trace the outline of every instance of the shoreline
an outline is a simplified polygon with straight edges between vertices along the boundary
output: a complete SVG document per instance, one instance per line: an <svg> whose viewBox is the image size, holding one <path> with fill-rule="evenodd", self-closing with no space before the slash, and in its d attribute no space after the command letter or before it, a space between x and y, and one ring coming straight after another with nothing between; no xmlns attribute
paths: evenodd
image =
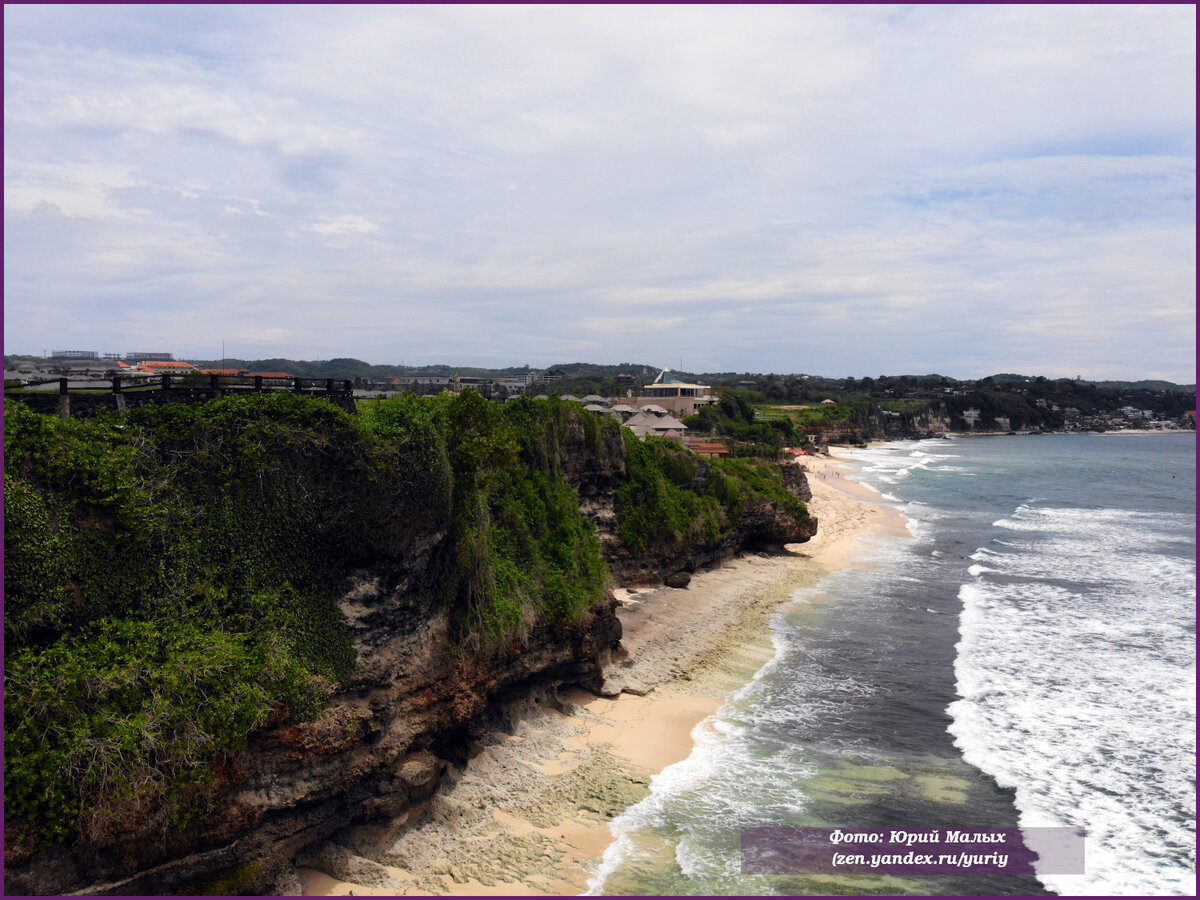
<svg viewBox="0 0 1200 900"><path fill-rule="evenodd" d="M768 620L799 589L852 562L852 548L860 536L909 534L903 516L867 486L845 477L849 472L835 456L802 458L813 495L808 507L821 523L816 536L807 543L788 545L783 554L747 554L695 575L687 588L617 588L626 654L606 670L605 693L620 692L616 697L597 696L576 686L545 702L519 705L504 728L476 745L466 769L449 771L446 785L425 808L411 813L411 827L355 828L342 846L327 844L298 868L306 896L363 895L574 895L586 890L596 865L613 838L608 822L649 793L650 778L692 754L695 730L709 727L709 718L775 654Z"/></svg>
<svg viewBox="0 0 1200 900"><path fill-rule="evenodd" d="M1026 437L1031 436L1050 437L1109 436L1134 435L1167 435L1196 434L1196 430L1185 428L1159 429L1144 429L1122 428L1099 431L1086 430L1022 431L1003 432L997 431L949 431L936 433L931 436L887 437L873 437L866 440L866 445L871 446L902 441L941 440L1007 437ZM832 445L830 449L847 448L851 445ZM803 459L812 459L817 458L809 456Z"/></svg>

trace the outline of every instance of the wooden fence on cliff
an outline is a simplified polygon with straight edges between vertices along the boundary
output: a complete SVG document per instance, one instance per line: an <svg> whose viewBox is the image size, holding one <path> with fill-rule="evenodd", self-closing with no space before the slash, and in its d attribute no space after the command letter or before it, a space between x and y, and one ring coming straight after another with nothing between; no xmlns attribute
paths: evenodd
<svg viewBox="0 0 1200 900"><path fill-rule="evenodd" d="M134 406L150 404L203 402L223 396L269 392L288 392L326 399L351 413L355 413L352 382L348 380L319 379L290 376L286 378L191 373L182 375L165 373L150 378L114 375L104 387L104 382L95 382L96 387L71 387L67 377L34 384L58 384L58 393L30 391L6 394L12 398L26 403L38 412L68 417L90 417L102 410L125 410Z"/></svg>

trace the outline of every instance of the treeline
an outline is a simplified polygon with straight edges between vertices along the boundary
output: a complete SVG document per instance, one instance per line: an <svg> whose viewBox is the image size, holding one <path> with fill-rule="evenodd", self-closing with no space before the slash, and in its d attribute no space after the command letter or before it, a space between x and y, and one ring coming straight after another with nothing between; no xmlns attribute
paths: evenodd
<svg viewBox="0 0 1200 900"><path fill-rule="evenodd" d="M47 844L156 826L170 828L203 817L217 763L263 727L311 718L356 669L355 647L338 605L353 573L398 568L415 574L408 592L414 617L448 616L456 647L485 653L502 642L548 640L603 598L607 573L594 526L580 513L579 472L602 472L605 489L612 491L619 538L631 552L668 552L688 542L717 542L735 530L748 500L767 500L789 516L808 517L803 504L783 489L777 467L745 461L701 461L666 441L639 442L615 423L556 400L493 403L470 390L426 399L404 394L349 415L324 401L285 393L225 398L207 403L152 406L80 421L40 415L11 399L5 403L5 818L10 842Z"/></svg>
<svg viewBox="0 0 1200 900"><path fill-rule="evenodd" d="M1127 406L1148 411L1160 418L1177 419L1195 407L1195 387L1173 385L1167 389L1039 377L992 376L966 383L940 375L831 379L802 376L764 376L739 377L738 383L748 383L746 396L755 404L825 405L825 410L811 410L795 416L799 425L826 425L837 421L852 422L869 407L915 417L924 412L947 415L957 422L963 421L963 413L971 407L980 411L982 422L993 421L996 416L1009 418L1013 428L1062 428L1069 408L1084 416L1115 412Z"/></svg>
<svg viewBox="0 0 1200 900"><path fill-rule="evenodd" d="M797 427L793 418L783 416L771 417L763 421L758 420L754 403L761 398L746 390L722 389L717 404L700 407L697 413L682 420L692 434L718 435L728 439L727 445L734 456L776 456L783 446L801 441L803 437L802 430Z"/></svg>
<svg viewBox="0 0 1200 900"><path fill-rule="evenodd" d="M355 358L337 358L326 360L296 360L277 358L250 360L229 358L222 360L187 360L200 368L246 369L252 371L286 372L291 375L307 378L332 378L341 380L361 378L370 381L381 381L390 375L396 376L421 374L450 377L456 374L471 377L489 377L499 374L512 374L527 371L523 368L513 368L500 371L476 367L455 367L446 365L418 366L407 366L391 364L371 364Z"/></svg>

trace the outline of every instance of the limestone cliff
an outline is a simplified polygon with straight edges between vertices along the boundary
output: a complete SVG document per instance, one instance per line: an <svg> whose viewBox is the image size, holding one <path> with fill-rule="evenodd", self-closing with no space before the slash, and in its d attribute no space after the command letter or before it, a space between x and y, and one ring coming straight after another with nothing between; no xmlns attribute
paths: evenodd
<svg viewBox="0 0 1200 900"><path fill-rule="evenodd" d="M67 840L40 844L30 837L5 843L5 891L10 894L287 894L293 858L344 829L387 820L419 808L437 789L448 763L464 764L472 744L506 705L536 695L552 697L562 684L594 685L619 644L620 627L602 567L566 557L588 551L607 561L611 579L656 581L745 551L807 540L817 529L801 503L808 490L802 471L773 463L699 460L680 448L634 441L614 425L563 404L511 405L500 413L469 397L446 402L428 421L405 409L364 438L359 425L290 399L288 407L246 405L195 410L197 426L165 411L125 425L96 427L13 419L14 443L6 443L6 490L19 481L30 510L39 496L62 516L56 545L67 546L67 516L80 517L57 473L21 456L33 438L64 453L89 452L89 440L113 447L112 465L125 465L124 441L135 440L140 456L128 457L140 504L123 502L121 517L98 518L94 500L86 508L89 540L120 546L125 521L144 529L139 508L203 514L186 496L165 506L158 456L173 466L204 453L207 469L192 470L194 480L211 469L224 480L214 488L227 501L293 496L284 511L311 521L305 504L367 523L356 546L345 534L322 570L336 573L335 615L353 642L353 668L331 687L316 717L294 722L285 703L234 748L215 754L206 780L195 781L192 818L181 826L155 807L132 805ZM209 569L204 584L189 582L178 589L193 612L204 590L232 609L240 569ZM29 605L28 628L38 641L21 649L32 668L44 646L72 639L74 628ZM412 481L410 463L416 450L393 449L419 424L420 459L441 460L437 478ZM596 594L582 602L558 572L600 573ZM253 471L226 466L231 451L254 436ZM543 574L537 583L510 575L511 559L526 559ZM87 580L91 569L70 572L73 596L101 590ZM345 455L336 491L327 484L333 451ZM155 611L131 608L123 614L148 629ZM30 552L17 537L5 549L17 564ZM247 515L260 526L275 506L253 506ZM597 539L581 536L580 509L595 525ZM552 521L521 531L532 509ZM527 594L522 607L502 595L506 585ZM517 626L481 628L517 611ZM421 508L397 511L420 488ZM44 577L30 564L22 585ZM327 543L292 548L317 555ZM120 585L142 575L122 569ZM173 590L171 582L153 582L154 591ZM554 498L568 497L572 509L554 505ZM9 647L27 639L14 629ZM509 493L523 491L519 510Z"/></svg>
<svg viewBox="0 0 1200 900"><path fill-rule="evenodd" d="M427 799L436 789L447 761L463 763L468 745L485 728L488 715L512 701L596 676L618 643L621 628L608 598L568 628L556 633L534 632L527 639L485 651L453 643L445 615L427 621L414 614L402 591L388 585L385 573L365 573L342 603L355 631L360 663L353 676L315 720L298 725L276 725L254 735L242 751L222 762L213 785L213 807L201 822L181 830L156 828L148 832L133 822L101 839L31 855L6 854L6 894L109 894L216 893L269 894L283 891L277 880L300 850L349 826L389 819Z"/></svg>

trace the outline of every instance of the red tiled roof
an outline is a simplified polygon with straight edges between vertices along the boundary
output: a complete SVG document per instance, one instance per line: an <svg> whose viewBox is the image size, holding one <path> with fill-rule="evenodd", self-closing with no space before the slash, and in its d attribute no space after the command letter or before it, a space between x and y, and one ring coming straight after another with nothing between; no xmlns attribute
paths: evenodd
<svg viewBox="0 0 1200 900"><path fill-rule="evenodd" d="M139 365L143 369L166 368L184 368L191 369L195 367L192 364L180 361L155 361L144 361Z"/></svg>
<svg viewBox="0 0 1200 900"><path fill-rule="evenodd" d="M292 374L281 372L252 372L248 370L222 369L203 369L202 374L230 376L277 378L293 378Z"/></svg>

